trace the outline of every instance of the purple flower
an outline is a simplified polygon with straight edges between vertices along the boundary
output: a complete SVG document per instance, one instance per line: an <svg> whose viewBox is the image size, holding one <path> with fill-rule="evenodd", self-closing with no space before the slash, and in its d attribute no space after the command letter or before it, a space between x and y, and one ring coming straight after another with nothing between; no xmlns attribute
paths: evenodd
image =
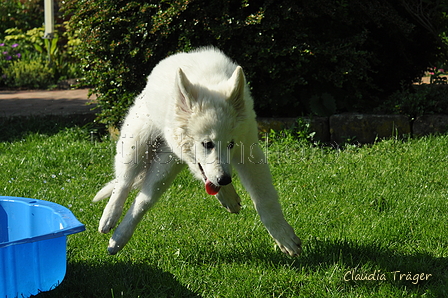
<svg viewBox="0 0 448 298"><path fill-rule="evenodd" d="M0 46L4 46L5 44L4 43L0 43Z"/></svg>
<svg viewBox="0 0 448 298"><path fill-rule="evenodd" d="M16 43L10 46L13 48L15 48L20 45Z"/></svg>
<svg viewBox="0 0 448 298"><path fill-rule="evenodd" d="M22 53L18 53L16 54L17 58L19 58L20 59L22 55L20 54Z"/></svg>
<svg viewBox="0 0 448 298"><path fill-rule="evenodd" d="M7 60L11 60L12 58L12 56L6 56L5 60L6 59Z"/></svg>
<svg viewBox="0 0 448 298"><path fill-rule="evenodd" d="M6 51L5 51L1 54L6 55L9 53Z"/></svg>

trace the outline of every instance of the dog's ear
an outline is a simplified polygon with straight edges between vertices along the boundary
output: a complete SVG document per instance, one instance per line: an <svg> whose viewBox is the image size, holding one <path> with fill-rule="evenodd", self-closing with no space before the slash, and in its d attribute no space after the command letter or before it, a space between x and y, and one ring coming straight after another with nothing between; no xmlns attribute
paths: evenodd
<svg viewBox="0 0 448 298"><path fill-rule="evenodd" d="M176 95L176 103L182 112L192 113L192 106L194 99L195 93L195 89L192 83L190 82L181 68L179 68L177 74L176 79L177 89L178 91Z"/></svg>
<svg viewBox="0 0 448 298"><path fill-rule="evenodd" d="M245 76L243 70L240 66L237 66L235 70L229 80L229 82L232 87L232 91L228 99L231 103L237 112L240 113L244 111L244 95L246 83Z"/></svg>

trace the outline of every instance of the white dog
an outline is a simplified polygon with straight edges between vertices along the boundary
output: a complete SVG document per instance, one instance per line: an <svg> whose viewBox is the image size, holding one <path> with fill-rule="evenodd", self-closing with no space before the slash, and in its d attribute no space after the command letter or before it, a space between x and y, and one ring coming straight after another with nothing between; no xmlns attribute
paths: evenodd
<svg viewBox="0 0 448 298"><path fill-rule="evenodd" d="M233 213L240 212L240 199L231 183L232 179L232 166L236 169L243 185L249 193L261 220L282 251L292 256L301 253L301 242L283 216L276 191L273 186L270 171L258 142L257 125L253 108L253 103L242 68L234 63L219 50L212 48L203 48L196 51L173 55L161 61L149 75L145 89L136 99L123 123L115 157L115 179L105 186L94 198L94 202L110 197L99 224L99 231L106 234L113 229L121 216L126 198L132 188L139 188L140 192L110 240L108 250L110 254L116 254L129 240L146 211L153 206L181 170L187 164L195 177L204 181L207 193L216 196L223 206Z"/></svg>

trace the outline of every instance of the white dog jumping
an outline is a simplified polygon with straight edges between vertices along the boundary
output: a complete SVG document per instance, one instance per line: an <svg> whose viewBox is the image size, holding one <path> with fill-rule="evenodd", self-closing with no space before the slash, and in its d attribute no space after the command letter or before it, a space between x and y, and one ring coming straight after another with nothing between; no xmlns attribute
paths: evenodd
<svg viewBox="0 0 448 298"><path fill-rule="evenodd" d="M117 254L129 240L146 211L153 206L181 170L187 164L194 176L204 181L206 192L217 197L223 206L233 213L240 212L240 199L231 183L232 179L232 166L236 169L243 185L249 193L262 222L282 251L292 256L301 253L301 242L284 218L276 191L273 186L270 171L258 142L257 125L253 108L253 100L248 89L242 68L234 63L219 50L212 48L203 48L193 52L176 54L161 61L149 75L145 89L136 99L122 125L115 158L115 179L97 193L94 202L110 197L99 224L99 232L108 233L115 227L123 211L124 204L132 188L139 188L140 192L110 240L108 250L110 254Z"/></svg>

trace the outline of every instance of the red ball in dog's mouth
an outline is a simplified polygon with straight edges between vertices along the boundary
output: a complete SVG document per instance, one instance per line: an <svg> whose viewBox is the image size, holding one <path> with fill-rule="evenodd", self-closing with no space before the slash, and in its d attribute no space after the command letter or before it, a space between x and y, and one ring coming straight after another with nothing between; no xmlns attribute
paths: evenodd
<svg viewBox="0 0 448 298"><path fill-rule="evenodd" d="M218 194L219 190L220 190L220 186L217 186L212 183L208 178L205 183L206 192L210 195L214 195Z"/></svg>
<svg viewBox="0 0 448 298"><path fill-rule="evenodd" d="M206 191L209 195L215 195L219 192L220 188L220 186L217 186L210 181L205 174L205 173L200 163L198 163L199 168L205 181L205 185Z"/></svg>

